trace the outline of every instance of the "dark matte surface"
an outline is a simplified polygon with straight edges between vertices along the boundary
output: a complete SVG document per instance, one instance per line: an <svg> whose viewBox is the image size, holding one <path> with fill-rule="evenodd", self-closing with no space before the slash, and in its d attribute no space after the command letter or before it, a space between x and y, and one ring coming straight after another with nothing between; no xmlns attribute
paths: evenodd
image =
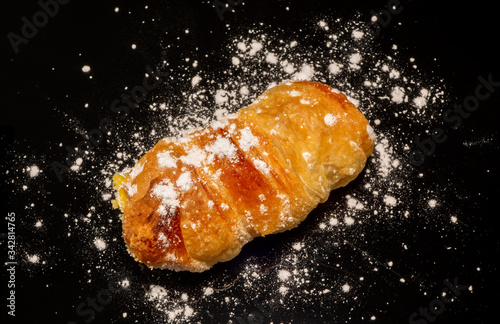
<svg viewBox="0 0 500 324"><path fill-rule="evenodd" d="M89 200L95 201L93 189L72 178L61 184L47 166L43 171L47 181L42 194L34 190L29 193L38 202L34 208L26 209L27 196L19 194L18 185L6 171L17 167L19 154L26 153L30 157L43 156L46 162L64 159L66 151L53 149L60 142L76 144L81 138L62 124L67 120L63 115L76 116L82 129L92 129L106 115L106 111L74 109L89 101L89 105L106 107L122 93L124 85L136 84L142 80L145 65L154 66L162 57L161 39L165 43L189 27L191 36L179 50L179 57L197 47L199 52L213 52L228 36L227 22L235 32L257 20L294 31L299 30L303 21L321 13L349 17L358 11L363 19L369 19L371 11L383 8L387 1L297 2L290 4L291 11L285 13L286 1L249 1L232 12L225 12L226 21L222 24L211 4L192 1L91 3L72 1L60 8L60 12L15 54L6 36L9 31L19 32L22 18L40 9L35 1L11 2L2 7L2 46L1 98L2 182L2 213L15 212L18 217L16 232L21 255L24 247L47 246L50 265L34 271L26 264L18 264L16 281L17 317L6 316L7 270L2 268L2 323L66 323L71 320L83 323L85 318L75 316L75 307L84 297L93 295L107 284L107 278L99 272L90 284L80 280L86 270L81 268L81 260L93 256L78 253L83 238L76 232L68 240L66 227L59 216L67 211L86 210ZM408 265L414 275L425 274L426 281L436 283L429 291L437 292L446 286L442 280L458 278L459 282L474 287L473 293L465 292L436 319L435 323L494 323L498 315L497 304L500 299L497 260L499 255L498 224L498 188L500 87L455 131L449 132L449 138L420 168L438 183L454 187L448 192L460 194L446 199L452 209L460 209L466 224L462 232L443 237L440 231L415 222L405 223L412 228L392 229L381 226L367 233L375 243L368 250L381 259L391 258ZM377 39L382 44L397 43L401 50L418 60L420 66L431 66L447 85L452 97L459 101L475 90L478 76L492 74L494 80L500 80L498 40L498 18L494 8L481 2L444 4L433 2L401 1L404 10L390 22ZM423 297L415 286L386 284L382 280L365 288L357 312L366 309L377 311L377 323L407 323L409 314L433 300L432 296ZM231 279L238 273L239 260L256 256L263 265L272 265L282 245L293 237L307 237L318 222L314 219L328 206L320 206L297 231L255 241L244 249L241 256L227 264L215 266L214 271ZM363 322L342 305L327 309L319 303L317 307L283 312L279 310L256 320L265 322L330 323L333 318L340 323ZM121 296L97 316L93 323L147 323L153 314L144 317L140 314L152 311L140 303L140 298ZM116 264L113 269L126 268L137 282L162 281L161 274L143 269L123 251L113 254ZM231 314L213 302L213 311L203 317L203 322L214 323L247 318L249 307L243 307L241 313ZM173 287L196 287L210 281L210 274L195 275L181 273L171 277ZM422 242L412 254L399 255L392 251L393 242L402 240L398 235L410 236L411 240ZM488 146L465 149L462 142L487 137L493 139ZM351 259L342 261L345 270L359 271L357 252L353 250ZM99 74L90 82L80 68L89 62ZM158 28L145 30L142 25L140 15L147 19L155 18ZM33 235L31 223L39 219L44 219L45 229ZM222 67L217 57L203 58L205 66ZM140 12L132 19L123 14L115 15L113 9L118 5L121 12ZM440 251L444 245L456 246L457 250L444 254ZM95 153L105 155L110 146L102 144ZM130 43L135 40L141 44L140 49L130 52ZM334 194L340 197L352 189L345 188ZM324 271L335 280L340 273ZM2 261L6 255L6 244L2 242ZM113 233L120 233L119 223L115 222ZM129 318L122 319L123 310L128 309ZM149 4L149 11L141 11L145 4ZM425 181L424 190L433 181ZM368 280L377 273L366 274Z"/></svg>

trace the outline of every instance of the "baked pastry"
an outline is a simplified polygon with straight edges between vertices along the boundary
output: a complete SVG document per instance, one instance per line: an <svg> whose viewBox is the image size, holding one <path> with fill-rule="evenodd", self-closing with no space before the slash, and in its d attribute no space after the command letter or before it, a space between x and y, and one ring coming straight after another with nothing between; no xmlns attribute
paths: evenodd
<svg viewBox="0 0 500 324"><path fill-rule="evenodd" d="M114 176L114 188L118 192L113 205L122 211L123 236L131 256L150 267L199 272L207 270L216 263L232 259L239 253L243 245L256 237L285 231L295 227L321 202L326 201L331 190L346 185L360 173L373 149L374 141L373 131L364 116L345 96L329 86L317 82L299 81L280 84L266 91L249 106L204 128L193 131L181 138L166 138L160 141L127 172Z"/></svg>

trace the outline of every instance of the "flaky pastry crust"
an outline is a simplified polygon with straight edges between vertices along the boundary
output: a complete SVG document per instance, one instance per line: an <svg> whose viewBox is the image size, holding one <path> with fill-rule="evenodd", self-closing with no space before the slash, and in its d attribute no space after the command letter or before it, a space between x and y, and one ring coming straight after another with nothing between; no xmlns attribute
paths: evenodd
<svg viewBox="0 0 500 324"><path fill-rule="evenodd" d="M245 244L255 237L286 231L295 227L321 202L326 201L332 189L346 185L360 173L373 149L374 141L373 131L364 116L343 94L324 84L307 81L285 82L266 91L249 106L202 129L193 131L182 138L164 138L144 155L128 173L114 175L114 186L117 193L114 205L122 211L123 235L131 256L151 267L198 272L205 271L216 263L233 259Z"/></svg>

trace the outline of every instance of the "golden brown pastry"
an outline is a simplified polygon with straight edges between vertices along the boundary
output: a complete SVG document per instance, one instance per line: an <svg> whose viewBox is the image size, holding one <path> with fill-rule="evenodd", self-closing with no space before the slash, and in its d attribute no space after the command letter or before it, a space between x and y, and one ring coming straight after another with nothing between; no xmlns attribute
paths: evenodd
<svg viewBox="0 0 500 324"><path fill-rule="evenodd" d="M232 259L239 253L243 245L255 237L284 231L295 227L321 202L326 201L331 190L346 185L361 172L374 146L373 132L366 119L344 95L326 85L314 82L299 81L283 83L265 92L249 106L202 129L196 130L182 138L166 138L157 143L128 173L114 175L114 186L118 194L114 205L122 210L123 235L132 257L152 267L199 272L207 270L216 263Z"/></svg>

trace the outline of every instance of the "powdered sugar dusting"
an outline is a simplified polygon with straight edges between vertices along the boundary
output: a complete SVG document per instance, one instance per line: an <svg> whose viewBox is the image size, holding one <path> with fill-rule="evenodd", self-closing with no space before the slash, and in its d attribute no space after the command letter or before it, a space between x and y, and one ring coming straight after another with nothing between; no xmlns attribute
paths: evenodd
<svg viewBox="0 0 500 324"><path fill-rule="evenodd" d="M325 124L329 126L333 126L336 123L337 117L332 115L333 114L327 114L326 116L325 114L324 120Z"/></svg>
<svg viewBox="0 0 500 324"><path fill-rule="evenodd" d="M246 127L240 131L241 135L241 138L239 143L240 147L243 151L247 151L254 146L258 145L259 143L258 138L254 136L250 128Z"/></svg>
<svg viewBox="0 0 500 324"><path fill-rule="evenodd" d="M94 240L94 244L97 249L101 251L105 250L107 246L106 242L101 238L95 238Z"/></svg>
<svg viewBox="0 0 500 324"><path fill-rule="evenodd" d="M158 162L161 167L171 168L175 168L177 165L176 160L171 156L169 152L161 152L157 154L157 156Z"/></svg>
<svg viewBox="0 0 500 324"><path fill-rule="evenodd" d="M179 193L172 183L167 181L163 181L165 182L160 183L153 187L151 195L161 200L162 205L159 207L164 207L161 210L160 214L166 214L167 211L173 212L177 208L180 206Z"/></svg>
<svg viewBox="0 0 500 324"><path fill-rule="evenodd" d="M406 100L404 88L400 87L394 87L391 92L391 98L393 102L400 104L404 102Z"/></svg>
<svg viewBox="0 0 500 324"><path fill-rule="evenodd" d="M206 152L203 150L196 148L189 150L187 155L184 155L179 158L183 163L197 167L200 167L205 160L207 156Z"/></svg>
<svg viewBox="0 0 500 324"><path fill-rule="evenodd" d="M179 177L176 182L177 187L182 191L186 191L190 190L193 184L193 183L190 172L183 172Z"/></svg>
<svg viewBox="0 0 500 324"><path fill-rule="evenodd" d="M237 149L235 145L228 138L224 137L218 136L216 140L211 144L206 147L205 148L206 151L214 154L221 158L226 158L231 159L235 158L237 153Z"/></svg>
<svg viewBox="0 0 500 324"><path fill-rule="evenodd" d="M30 177L33 178L37 177L39 175L40 171L39 167L35 165L33 165L28 168L28 169Z"/></svg>
<svg viewBox="0 0 500 324"><path fill-rule="evenodd" d="M266 175L270 173L270 169L268 165L263 161L259 159L253 159L252 161L254 165L261 173L266 174Z"/></svg>

